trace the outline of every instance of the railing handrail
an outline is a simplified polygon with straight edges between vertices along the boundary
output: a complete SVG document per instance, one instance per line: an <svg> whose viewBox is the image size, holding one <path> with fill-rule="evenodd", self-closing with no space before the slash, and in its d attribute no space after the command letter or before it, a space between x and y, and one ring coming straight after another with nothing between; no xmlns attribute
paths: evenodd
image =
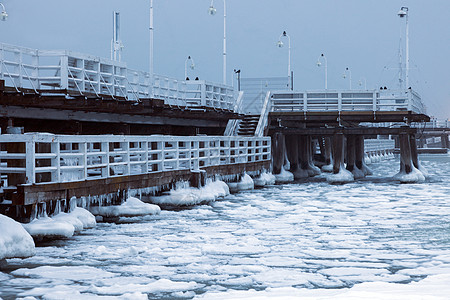
<svg viewBox="0 0 450 300"><path fill-rule="evenodd" d="M65 50L40 50L0 43L0 78L6 78L7 84L14 86L18 92L20 88L26 88L27 82L22 83L22 78L28 78L34 91L54 89L73 90L82 93L89 92L88 87L92 85L90 79L75 77L79 73L88 73L100 79L98 94L105 94L114 97L123 96L128 100L139 100L140 95L149 97L154 96L165 100L168 105L183 108L210 107L217 110L226 110L233 111L236 101L234 88L220 83L215 83L205 80L194 80L188 81L175 79L170 77L156 74L149 75L149 73L128 68L126 63L91 55ZM198 94L196 99L189 99L187 95L192 85L201 85L200 90L206 91ZM23 66L34 68L38 74L32 78L27 75L21 76L28 71ZM18 73L19 78L15 78L13 73L8 70L8 66L12 67L14 72ZM22 56L32 63L23 63ZM60 76L56 76L58 70L62 71ZM112 79L108 82L105 81L106 76ZM48 62L59 58L59 62ZM71 63L61 63L63 59ZM15 70L18 65L20 70ZM37 87L33 83L37 81ZM51 70L56 71L51 74Z"/></svg>
<svg viewBox="0 0 450 300"><path fill-rule="evenodd" d="M409 90L325 90L303 91L272 91L273 98L272 102L272 111L300 111L302 112L315 111L395 111L399 110L412 111L419 113L425 113L425 108L417 92Z"/></svg>
<svg viewBox="0 0 450 300"><path fill-rule="evenodd" d="M256 136L260 137L264 135L264 129L266 128L268 121L268 117L271 106L271 101L269 101L271 97L270 98L271 93L267 91L266 95L258 122L257 126L255 130L255 136Z"/></svg>
<svg viewBox="0 0 450 300"><path fill-rule="evenodd" d="M126 175L137 175L158 172L181 170L196 170L212 166L270 161L271 157L271 141L269 137L207 136L117 136L113 135L95 136L77 136L36 133L28 134L6 134L0 135L0 144L19 143L25 143L26 153L0 152L0 160L12 159L25 161L24 167L16 167L0 166L0 174L21 173L26 175L26 183L31 184L39 183L36 174L43 173L50 173L51 182L60 182L77 181ZM51 162L40 166L39 161L43 159Z"/></svg>

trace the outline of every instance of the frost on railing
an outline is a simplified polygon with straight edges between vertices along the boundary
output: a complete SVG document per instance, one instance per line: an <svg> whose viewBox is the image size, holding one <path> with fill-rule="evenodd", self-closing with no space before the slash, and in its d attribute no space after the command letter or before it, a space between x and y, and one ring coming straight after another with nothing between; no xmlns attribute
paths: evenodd
<svg viewBox="0 0 450 300"><path fill-rule="evenodd" d="M218 110L234 111L236 100L234 88L228 86L209 82L202 80L187 81L154 74L153 76L146 72L128 69L126 63L70 51L50 51L25 48L0 43L0 79L5 80L5 86L14 87L18 93L20 89L30 89L37 93L61 91L60 92L89 97L109 96L113 98L137 101L142 98L155 98L164 100L166 104L172 107L189 108L212 108Z"/></svg>
<svg viewBox="0 0 450 300"><path fill-rule="evenodd" d="M418 113L425 113L425 107L422 102L420 97L415 91L409 90L405 91L385 90L361 91L320 91L304 92L280 91L272 92L272 112L309 112L332 111L411 111Z"/></svg>
<svg viewBox="0 0 450 300"><path fill-rule="evenodd" d="M198 136L190 137L168 136L68 136L36 133L21 135L0 135L0 149L5 150L0 153L0 175L22 174L25 183L56 182L66 182L159 172L179 170L196 170L212 166L242 163L250 163L267 161L271 160L271 142L269 137L240 137Z"/></svg>

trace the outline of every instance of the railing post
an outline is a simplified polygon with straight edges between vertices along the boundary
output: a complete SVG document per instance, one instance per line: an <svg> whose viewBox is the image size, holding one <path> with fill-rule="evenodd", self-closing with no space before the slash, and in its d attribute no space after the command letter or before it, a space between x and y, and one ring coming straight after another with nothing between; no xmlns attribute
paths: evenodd
<svg viewBox="0 0 450 300"><path fill-rule="evenodd" d="M408 111L412 111L412 94L411 90L408 89L407 92L408 109Z"/></svg>
<svg viewBox="0 0 450 300"><path fill-rule="evenodd" d="M28 184L32 184L36 183L35 162L35 142L33 138L32 137L31 141L27 141L26 144L26 183Z"/></svg>
<svg viewBox="0 0 450 300"><path fill-rule="evenodd" d="M61 165L60 152L60 143L58 139L57 139L51 143L51 153L56 155L52 160L51 167L56 167L56 171L52 172L52 179L51 177L52 182L61 182L61 174L60 169Z"/></svg>
<svg viewBox="0 0 450 300"><path fill-rule="evenodd" d="M372 105L373 107L373 111L376 112L377 110L377 93L375 90L373 93L373 101Z"/></svg>
<svg viewBox="0 0 450 300"><path fill-rule="evenodd" d="M306 113L308 111L308 107L307 94L305 91L303 94L303 108L304 106L303 111Z"/></svg>
<svg viewBox="0 0 450 300"><path fill-rule="evenodd" d="M201 106L205 107L206 105L206 83L204 80L201 84Z"/></svg>
<svg viewBox="0 0 450 300"><path fill-rule="evenodd" d="M338 112L341 112L342 110L342 94L340 91L338 94Z"/></svg>
<svg viewBox="0 0 450 300"><path fill-rule="evenodd" d="M66 55L64 55L60 57L60 68L61 80L61 84L60 82L61 89L67 90L68 88L68 56Z"/></svg>

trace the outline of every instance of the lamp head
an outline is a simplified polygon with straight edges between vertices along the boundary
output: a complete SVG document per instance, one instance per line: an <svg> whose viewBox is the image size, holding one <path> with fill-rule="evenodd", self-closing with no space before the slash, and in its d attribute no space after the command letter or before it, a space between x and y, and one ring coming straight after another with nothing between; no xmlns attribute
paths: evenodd
<svg viewBox="0 0 450 300"><path fill-rule="evenodd" d="M343 77L345 79L347 77L346 74L343 74L342 78Z"/></svg>
<svg viewBox="0 0 450 300"><path fill-rule="evenodd" d="M320 67L321 65L321 63L319 59L317 62L317 66Z"/></svg>
<svg viewBox="0 0 450 300"><path fill-rule="evenodd" d="M408 15L408 7L401 7L400 12L399 10L398 15L401 19L402 18Z"/></svg>
<svg viewBox="0 0 450 300"><path fill-rule="evenodd" d="M5 10L3 10L0 15L0 20L2 21L6 21L8 17L8 15Z"/></svg>
<svg viewBox="0 0 450 300"><path fill-rule="evenodd" d="M193 71L195 67L195 65L193 62L190 66L190 67Z"/></svg>
<svg viewBox="0 0 450 300"><path fill-rule="evenodd" d="M217 11L215 7L212 5L208 8L208 13L213 16L214 15L215 15Z"/></svg>
<svg viewBox="0 0 450 300"><path fill-rule="evenodd" d="M277 46L280 48L282 48L284 44L280 39L277 43Z"/></svg>

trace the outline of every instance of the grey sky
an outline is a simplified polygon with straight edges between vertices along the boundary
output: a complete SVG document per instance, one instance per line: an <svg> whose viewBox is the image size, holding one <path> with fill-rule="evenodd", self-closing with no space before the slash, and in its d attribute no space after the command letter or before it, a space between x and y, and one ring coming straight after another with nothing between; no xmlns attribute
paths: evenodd
<svg viewBox="0 0 450 300"><path fill-rule="evenodd" d="M241 68L243 77L287 76L287 47L281 49L275 46L279 36L285 29L291 37L292 47L292 68L295 74L294 88L305 91L324 88L324 70L316 65L317 59L322 52L328 57L328 85L330 89L348 87L348 81L341 76L347 66L352 70L353 88L360 88L358 80L366 77L368 89L384 86L394 89L397 85L398 49L402 23L397 14L401 6L408 6L410 11L410 26L411 86L420 92L428 108L429 114L440 118L450 118L450 61L447 56L450 45L450 1L446 0L377 0L312 0L308 1L290 0L227 0L228 70L228 82L233 68ZM9 16L8 22L0 22L0 42L41 49L66 49L109 58L112 32L112 10L121 12L121 34L124 45L123 60L132 68L148 71L149 33L149 1L87 0L70 1L0 0L6 6ZM196 69L191 75L217 82L222 82L223 0L214 0L218 13L213 17L206 14L211 0L154 0L155 18L155 73L182 79L184 75L184 61L189 54L195 59Z"/></svg>

